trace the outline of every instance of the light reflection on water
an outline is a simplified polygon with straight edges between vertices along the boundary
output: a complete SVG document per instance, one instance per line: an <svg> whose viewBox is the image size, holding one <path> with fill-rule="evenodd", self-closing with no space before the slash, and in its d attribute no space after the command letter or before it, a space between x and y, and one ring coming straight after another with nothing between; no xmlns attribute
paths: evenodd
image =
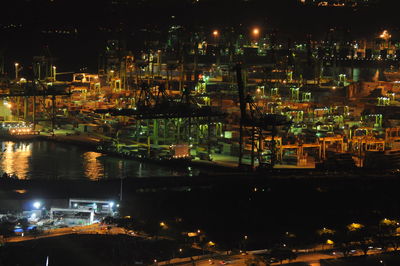
<svg viewBox="0 0 400 266"><path fill-rule="evenodd" d="M83 155L84 164L84 168L86 177L92 180L96 180L100 177L104 175L104 168L97 158L101 156L102 154L95 152L85 152Z"/></svg>
<svg viewBox="0 0 400 266"><path fill-rule="evenodd" d="M26 179L29 165L29 158L31 155L31 144L23 143L19 143L17 144L10 141L2 142L1 148L2 152L1 161L1 167L3 171L11 175L15 175L22 179Z"/></svg>
<svg viewBox="0 0 400 266"><path fill-rule="evenodd" d="M4 141L0 142L2 149L2 154L0 158L0 176L5 172L10 175L14 175L21 179L33 179L37 178L52 179L85 179L96 180L106 178L140 177L159 176L179 176L196 174L196 171L190 171L182 169L178 170L174 169L176 167L168 167L155 164L141 162L115 157L107 156L98 152L88 151L75 146L45 141L19 142Z"/></svg>

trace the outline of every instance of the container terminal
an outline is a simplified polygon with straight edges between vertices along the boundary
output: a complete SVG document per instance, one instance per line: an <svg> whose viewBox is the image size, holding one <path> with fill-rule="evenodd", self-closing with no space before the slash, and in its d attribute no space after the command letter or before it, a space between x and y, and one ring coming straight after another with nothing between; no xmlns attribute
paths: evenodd
<svg viewBox="0 0 400 266"><path fill-rule="evenodd" d="M373 49L356 45L350 50L336 45L334 51L325 43L309 43L281 48L253 40L225 48L220 31L213 31L213 39L190 43L190 49L179 51L169 49L159 50L150 49L145 53L136 55L124 50L118 41L110 40L101 56L98 73L58 72L52 59L44 56L33 58L31 79L21 76L19 63L15 63L15 77L2 76L0 87L0 102L1 136L10 138L31 138L44 137L56 140L90 145L99 151L132 158L167 162L173 160L254 170L279 168L336 169L377 168L398 169L400 145L399 104L400 77L395 47L388 41ZM359 80L358 66L376 71L370 81ZM251 32L255 37L260 33L255 29ZM381 38L387 39L384 31Z"/></svg>

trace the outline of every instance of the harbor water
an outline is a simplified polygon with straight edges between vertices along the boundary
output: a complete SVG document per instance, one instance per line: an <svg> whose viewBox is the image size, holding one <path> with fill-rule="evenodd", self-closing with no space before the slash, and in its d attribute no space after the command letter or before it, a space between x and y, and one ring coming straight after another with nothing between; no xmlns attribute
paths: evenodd
<svg viewBox="0 0 400 266"><path fill-rule="evenodd" d="M196 170L186 167L167 166L149 162L143 162L107 155L84 148L78 146L41 140L34 141L0 141L1 146L0 163L0 173L20 179L88 179L92 180L118 178L133 177L187 176L196 175Z"/></svg>

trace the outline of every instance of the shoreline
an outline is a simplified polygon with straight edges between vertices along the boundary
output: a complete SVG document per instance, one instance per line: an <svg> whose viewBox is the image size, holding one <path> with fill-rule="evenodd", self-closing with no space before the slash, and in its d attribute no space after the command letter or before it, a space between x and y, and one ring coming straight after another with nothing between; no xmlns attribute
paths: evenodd
<svg viewBox="0 0 400 266"><path fill-rule="evenodd" d="M374 178L380 176L377 178L395 178L400 177L400 173L389 170L356 168L347 170L342 170L336 171L312 168L285 168L263 169L251 171L245 168L234 167L230 165L222 165L212 161L202 161L198 160L188 161L184 160L180 161L171 160L173 161L151 159L147 158L134 158L114 152L102 151L97 151L97 145L102 140L87 136L66 136L36 135L31 138L0 137L0 141L26 142L41 141L46 141L68 145L77 146L91 151L100 153L104 155L142 163L146 163L163 166L171 167L171 169L187 170L188 167L192 167L199 171L197 175L189 175L189 174L178 176L184 178L191 178L198 177L202 178L209 177L218 178L228 176L234 177L243 176L253 176L271 179L341 179L342 177L348 179L357 179L361 178L366 179ZM124 178L135 179L141 179L145 178L154 179L177 178L177 176L170 176L145 177L137 177L127 176ZM79 178L73 179L64 179L72 181L84 181L97 182L105 180L120 180L120 178L112 178L93 180L88 180ZM59 181L61 179L47 178L40 179L28 179L33 180Z"/></svg>
<svg viewBox="0 0 400 266"><path fill-rule="evenodd" d="M195 190L205 190L217 188L228 188L245 186L256 187L283 186L283 187L295 185L326 188L357 187L370 187L376 185L384 185L388 183L393 183L400 187L400 175L372 173L366 175L362 173L343 174L339 173L309 173L305 172L289 173L272 173L268 174L254 173L218 174L211 175L202 173L197 176L171 176L171 175L152 177L134 177L102 179L95 180L87 179L46 179L48 178L26 179L0 178L0 199L18 199L43 197L54 198L84 197L91 198L102 198L106 197L119 198L120 191L122 182L124 193L129 194L144 193L164 193L181 192Z"/></svg>
<svg viewBox="0 0 400 266"><path fill-rule="evenodd" d="M90 151L101 153L101 154L138 162L158 165L165 166L170 166L174 168L183 169L187 170L187 167L193 167L198 169L201 174L203 170L206 173L218 172L241 173L245 173L237 167L230 167L232 166L218 164L214 162L195 160L197 161L175 160L159 160L147 158L134 158L120 154L115 152L101 151L97 150L97 147L101 140L88 136L89 137L77 136L67 136L57 135L53 136L49 135L37 135L30 138L24 138L6 137L8 138L1 137L0 140L11 141L15 142L22 141L46 141L81 147L88 149Z"/></svg>

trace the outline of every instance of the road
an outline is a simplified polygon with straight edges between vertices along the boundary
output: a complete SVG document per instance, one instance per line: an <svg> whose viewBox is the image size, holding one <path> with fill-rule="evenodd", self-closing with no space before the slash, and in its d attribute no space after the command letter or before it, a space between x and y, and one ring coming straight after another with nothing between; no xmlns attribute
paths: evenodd
<svg viewBox="0 0 400 266"><path fill-rule="evenodd" d="M278 262L269 264L272 265L283 265L293 263L297 263L302 262L306 263L311 266L320 266L320 260L330 259L334 259L343 257L342 254L331 252L332 253L321 251L316 252L299 254L296 260L291 260L289 263L288 259L281 264ZM200 260L193 262L179 263L179 265L186 266L190 266L194 265L199 266L220 265L224 265L224 262L226 265L239 266L246 266L245 260L253 258L253 255L249 254L244 256L240 255L229 256L223 259L223 263L221 259L214 259L212 260L208 259L204 259ZM375 250L367 252L369 255L382 253L380 252L382 251ZM364 254L358 251L353 253L352 252L352 256L360 256Z"/></svg>
<svg viewBox="0 0 400 266"><path fill-rule="evenodd" d="M119 234L128 234L126 230L122 228L113 226L108 226L108 230L107 227L96 223L91 225L61 228L46 230L41 234L37 236L25 235L27 236L16 236L7 238L5 242L19 242L31 240L35 239L53 237L72 234L106 234L110 235Z"/></svg>
<svg viewBox="0 0 400 266"><path fill-rule="evenodd" d="M123 228L112 226L105 226L97 223L91 225L53 229L44 231L43 234L36 236L16 236L5 239L5 242L19 242L32 240L42 238L54 237L59 236L73 234L103 234L110 235L125 234L137 237L143 237L128 231ZM217 265L223 265L225 264L235 266L246 266L246 260L254 258L250 251L249 254L243 255L215 255L213 259L209 259L209 257L194 257L192 261L191 258L179 258L166 262L160 262L156 265L166 265L170 263L173 263L177 265L189 266L198 265L196 266ZM319 261L326 259L333 259L342 257L342 254L333 252L332 250L325 250L321 249L316 251L307 253L300 253L296 259L291 261L285 261L281 264L277 262L270 265L283 265L297 262L303 262L313 266L318 266L320 265ZM367 254L378 254L382 252L379 250L370 250ZM359 256L364 254L359 251L352 253L352 256ZM215 259L216 256L219 259Z"/></svg>

